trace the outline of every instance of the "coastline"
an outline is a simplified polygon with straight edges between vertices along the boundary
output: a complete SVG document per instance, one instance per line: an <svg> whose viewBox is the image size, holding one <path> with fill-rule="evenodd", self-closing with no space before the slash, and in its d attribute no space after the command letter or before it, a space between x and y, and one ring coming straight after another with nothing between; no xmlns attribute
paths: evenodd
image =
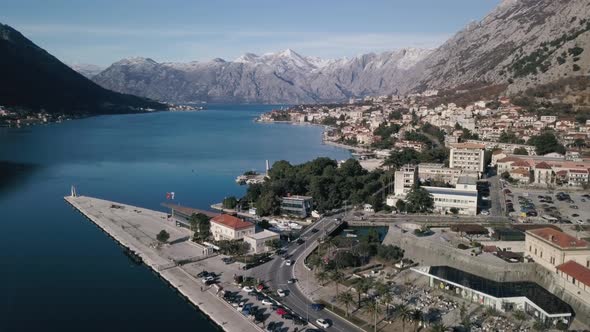
<svg viewBox="0 0 590 332"><path fill-rule="evenodd" d="M237 311L209 289L202 291L192 284L201 285L198 280L184 270L174 264L174 266L153 254L150 249L126 232L119 232L116 228L87 211L76 199L95 199L83 196L77 197L67 196L63 198L68 204L105 233L121 247L132 255L139 258L149 269L172 288L201 313L221 331L232 332L260 332L264 330ZM164 213L114 202L104 201L110 204L120 205L149 213L166 214ZM237 321L234 325L227 321ZM244 325L244 321L249 324Z"/></svg>

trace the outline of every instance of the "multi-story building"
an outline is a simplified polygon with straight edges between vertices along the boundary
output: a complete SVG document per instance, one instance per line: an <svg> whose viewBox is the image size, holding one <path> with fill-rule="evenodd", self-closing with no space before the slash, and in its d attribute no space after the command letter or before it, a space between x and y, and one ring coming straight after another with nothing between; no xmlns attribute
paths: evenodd
<svg viewBox="0 0 590 332"><path fill-rule="evenodd" d="M256 254L266 252L271 249L267 244L270 241L277 240L281 237L279 234L268 230L263 230L252 234L244 236L243 241L249 244L251 252Z"/></svg>
<svg viewBox="0 0 590 332"><path fill-rule="evenodd" d="M313 207L313 198L309 196L303 196L295 195L293 196L286 196L282 198L280 209L281 209L281 214L286 215L293 216L301 218L305 218L310 215Z"/></svg>
<svg viewBox="0 0 590 332"><path fill-rule="evenodd" d="M459 177L462 173L462 170L458 168L449 168L444 166L444 164L432 163L422 163L418 165L418 175L421 180L433 180L452 184L456 184Z"/></svg>
<svg viewBox="0 0 590 332"><path fill-rule="evenodd" d="M483 172L485 167L484 162L484 156L485 146L481 144L465 143L457 143L452 145L450 152L450 157L449 168L457 168L468 171L474 171L479 173Z"/></svg>
<svg viewBox="0 0 590 332"><path fill-rule="evenodd" d="M211 224L210 231L216 241L223 240L239 240L244 238L245 236L250 235L255 233L255 225L249 222L247 222L237 217L225 214L220 214L210 220Z"/></svg>
<svg viewBox="0 0 590 332"><path fill-rule="evenodd" d="M434 202L434 211L441 213L449 213L453 208L456 209L459 214L468 215L477 215L477 205L478 195L476 182L476 178L467 176L461 176L458 180L455 188L436 187L422 186L432 195Z"/></svg>
<svg viewBox="0 0 590 332"><path fill-rule="evenodd" d="M414 165L405 165L399 169L401 170L396 171L394 175L394 196L404 197L411 189L418 180L418 166Z"/></svg>
<svg viewBox="0 0 590 332"><path fill-rule="evenodd" d="M557 267L569 261L574 261L583 266L590 267L590 243L572 236L566 233L550 228L542 228L527 231L525 236L525 256L530 257L536 262L549 270L554 272Z"/></svg>

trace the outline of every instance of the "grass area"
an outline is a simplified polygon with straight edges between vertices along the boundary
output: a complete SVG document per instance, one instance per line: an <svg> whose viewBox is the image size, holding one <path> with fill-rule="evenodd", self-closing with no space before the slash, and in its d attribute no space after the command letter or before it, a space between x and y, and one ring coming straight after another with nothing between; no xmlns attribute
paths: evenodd
<svg viewBox="0 0 590 332"><path fill-rule="evenodd" d="M360 328L366 331L373 332L372 325L365 321L351 314L347 318L345 311L336 306L334 306L332 310L332 304L327 302L328 301L320 300L317 302L324 305L326 309L346 320L350 322Z"/></svg>

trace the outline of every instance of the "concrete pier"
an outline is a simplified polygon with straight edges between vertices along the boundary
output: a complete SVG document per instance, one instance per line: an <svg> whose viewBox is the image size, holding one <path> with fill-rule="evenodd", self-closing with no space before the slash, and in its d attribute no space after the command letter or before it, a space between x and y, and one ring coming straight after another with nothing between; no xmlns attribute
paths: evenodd
<svg viewBox="0 0 590 332"><path fill-rule="evenodd" d="M190 269L190 265L180 266L175 262L190 260L206 259L204 248L188 240L191 234L189 230L176 226L165 213L85 196L65 196L65 200L120 244L141 258L145 264L151 268L193 304L224 330L228 332L258 332L264 330L247 318L217 295L215 287L207 288L193 276L195 268ZM155 235L162 230L166 230L170 235L169 244L159 245Z"/></svg>

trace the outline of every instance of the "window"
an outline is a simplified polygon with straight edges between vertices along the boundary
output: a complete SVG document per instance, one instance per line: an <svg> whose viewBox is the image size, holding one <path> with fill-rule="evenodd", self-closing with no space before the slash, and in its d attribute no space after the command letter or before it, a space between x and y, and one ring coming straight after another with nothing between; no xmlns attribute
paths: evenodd
<svg viewBox="0 0 590 332"><path fill-rule="evenodd" d="M573 276L572 278L572 282L575 286L576 282L576 280Z"/></svg>

